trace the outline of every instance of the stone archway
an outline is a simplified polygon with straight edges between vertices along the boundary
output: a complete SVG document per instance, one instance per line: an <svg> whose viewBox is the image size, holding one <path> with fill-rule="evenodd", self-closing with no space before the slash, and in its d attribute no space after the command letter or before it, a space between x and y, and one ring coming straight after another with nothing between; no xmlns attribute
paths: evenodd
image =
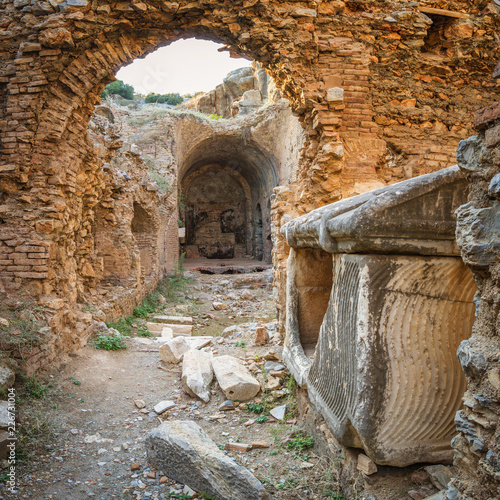
<svg viewBox="0 0 500 500"><path fill-rule="evenodd" d="M265 205L271 191L277 185L277 163L274 157L252 141L246 141L238 135L216 134L193 145L184 155L180 166L181 188L185 204L184 218L186 225L186 246L187 258L226 258L250 256L258 260L264 259L264 241L257 245L259 219L262 227L262 209L259 215L255 207ZM267 262L270 262L270 248L267 253ZM261 227L259 238L263 238L263 228Z"/></svg>

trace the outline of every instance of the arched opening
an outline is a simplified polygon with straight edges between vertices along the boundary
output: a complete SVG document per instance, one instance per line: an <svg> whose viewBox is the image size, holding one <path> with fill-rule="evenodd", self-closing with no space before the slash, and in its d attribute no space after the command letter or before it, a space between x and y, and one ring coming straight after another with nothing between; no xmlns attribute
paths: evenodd
<svg viewBox="0 0 500 500"><path fill-rule="evenodd" d="M216 135L208 139L202 140L185 153L180 169L181 183L181 192L184 199L184 210L182 215L186 225L186 242L185 249L187 259L199 258L220 259L251 257L257 260L271 262L271 251L265 252L263 212L261 207L266 203L270 191L276 184L276 160L253 142L247 142L240 136ZM252 213L251 206L257 207Z"/></svg>
<svg viewBox="0 0 500 500"><path fill-rule="evenodd" d="M244 188L237 178L226 171L221 170L219 165L210 165L209 168L197 173L187 186L184 192L185 202L186 248L186 258L227 259L237 257L242 257L246 254L247 234L246 228L247 222L247 213L246 206L248 202Z"/></svg>

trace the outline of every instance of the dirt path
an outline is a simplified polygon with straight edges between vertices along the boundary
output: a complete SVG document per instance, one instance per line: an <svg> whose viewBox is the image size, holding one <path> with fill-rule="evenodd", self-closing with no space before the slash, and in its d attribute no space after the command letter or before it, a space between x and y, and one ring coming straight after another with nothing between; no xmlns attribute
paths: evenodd
<svg viewBox="0 0 500 500"><path fill-rule="evenodd" d="M280 499L338 498L333 475L311 449L289 451L282 441L299 426L277 422L244 424L260 416L244 408L222 414L217 410L226 398L214 381L211 402L206 404L187 395L181 389L180 366L166 366L160 361L157 344L148 339L134 337L127 340L128 349L112 352L97 350L89 346L74 356L71 362L50 376L52 387L47 396L35 402L31 411L39 415L41 433L53 423L55 431L41 438L43 446L27 462L18 465L18 492L14 498L72 500L92 498L101 499L145 499L190 498L182 495L183 486L171 482L158 471L152 471L146 462L144 440L146 434L164 419L191 419L198 423L216 443L268 441L269 448L255 449L244 453L225 452L251 471L263 482L273 498ZM240 336L213 347L214 354L228 354L247 359L256 374L262 377L263 356L274 346L253 347L254 330L257 321L268 323L273 321L270 272L242 275L213 276L195 273L195 282L179 295L177 303L168 305L164 312L172 314L190 314L195 318L196 334L220 334L225 327L236 324L253 323L242 327ZM254 405L264 404L264 416L271 407L286 403L293 414L295 401L285 388L282 394L269 391L264 397L260 395L253 401ZM161 400L174 400L178 405L160 418L151 409ZM224 311L213 311L212 302L221 302L229 306ZM141 410L135 404L136 399L144 401L146 407ZM3 487L0 491L0 498L10 498Z"/></svg>

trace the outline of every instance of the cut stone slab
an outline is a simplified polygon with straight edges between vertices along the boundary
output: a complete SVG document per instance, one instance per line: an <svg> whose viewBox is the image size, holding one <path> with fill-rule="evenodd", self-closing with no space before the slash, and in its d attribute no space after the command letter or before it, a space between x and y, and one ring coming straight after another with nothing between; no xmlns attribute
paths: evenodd
<svg viewBox="0 0 500 500"><path fill-rule="evenodd" d="M285 416L286 410L286 405L282 405L270 410L270 415L278 420L283 420Z"/></svg>
<svg viewBox="0 0 500 500"><path fill-rule="evenodd" d="M191 421L170 421L163 424L149 433L146 439L147 463L161 471L175 481L186 484L196 492L204 492L215 500L262 500L270 498L268 494L261 483L246 469L238 465L229 457L224 454L197 424Z"/></svg>
<svg viewBox="0 0 500 500"><path fill-rule="evenodd" d="M240 362L238 359L228 355L224 355L213 359L212 362L214 373L221 388L227 398L233 400L246 401L257 395L260 390L260 384Z"/></svg>
<svg viewBox="0 0 500 500"><path fill-rule="evenodd" d="M162 361L168 364L178 364L182 359L186 352L191 349L200 349L206 346L212 342L213 337L205 336L200 336L198 337L176 337L168 341L161 346L160 345L159 351Z"/></svg>
<svg viewBox="0 0 500 500"><path fill-rule="evenodd" d="M212 357L211 354L195 349L190 349L184 354L182 370L182 381L183 389L191 396L200 398L203 402L209 402L210 398L210 394L209 387L213 379L213 371L211 361Z"/></svg>
<svg viewBox="0 0 500 500"><path fill-rule="evenodd" d="M162 401L154 406L154 410L157 414L161 414L170 409L178 405L174 401L166 400L164 401Z"/></svg>
<svg viewBox="0 0 500 500"><path fill-rule="evenodd" d="M162 331L165 326L163 324L159 323L147 322L146 325L147 328L150 333L158 334L161 335Z"/></svg>
<svg viewBox="0 0 500 500"><path fill-rule="evenodd" d="M357 469L366 475L370 475L374 474L378 472L378 469L375 463L369 458L365 455L361 453L358 456L358 458Z"/></svg>
<svg viewBox="0 0 500 500"><path fill-rule="evenodd" d="M192 336L192 325L173 324L161 323L156 323L148 322L146 325L150 332L164 336Z"/></svg>
<svg viewBox="0 0 500 500"><path fill-rule="evenodd" d="M153 318L155 322L160 323L168 324L185 325L192 325L193 323L193 319L192 317L182 316L169 316L159 315L161 316L156 316Z"/></svg>

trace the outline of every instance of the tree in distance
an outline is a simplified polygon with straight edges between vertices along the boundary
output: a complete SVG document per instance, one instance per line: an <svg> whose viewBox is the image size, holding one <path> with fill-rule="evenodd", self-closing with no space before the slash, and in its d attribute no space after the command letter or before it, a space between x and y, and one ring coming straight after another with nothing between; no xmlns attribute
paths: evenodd
<svg viewBox="0 0 500 500"><path fill-rule="evenodd" d="M124 98L130 100L134 100L134 93L135 91L132 85L126 84L120 80L116 80L106 86L101 95L101 98L106 98L111 95L119 95Z"/></svg>

